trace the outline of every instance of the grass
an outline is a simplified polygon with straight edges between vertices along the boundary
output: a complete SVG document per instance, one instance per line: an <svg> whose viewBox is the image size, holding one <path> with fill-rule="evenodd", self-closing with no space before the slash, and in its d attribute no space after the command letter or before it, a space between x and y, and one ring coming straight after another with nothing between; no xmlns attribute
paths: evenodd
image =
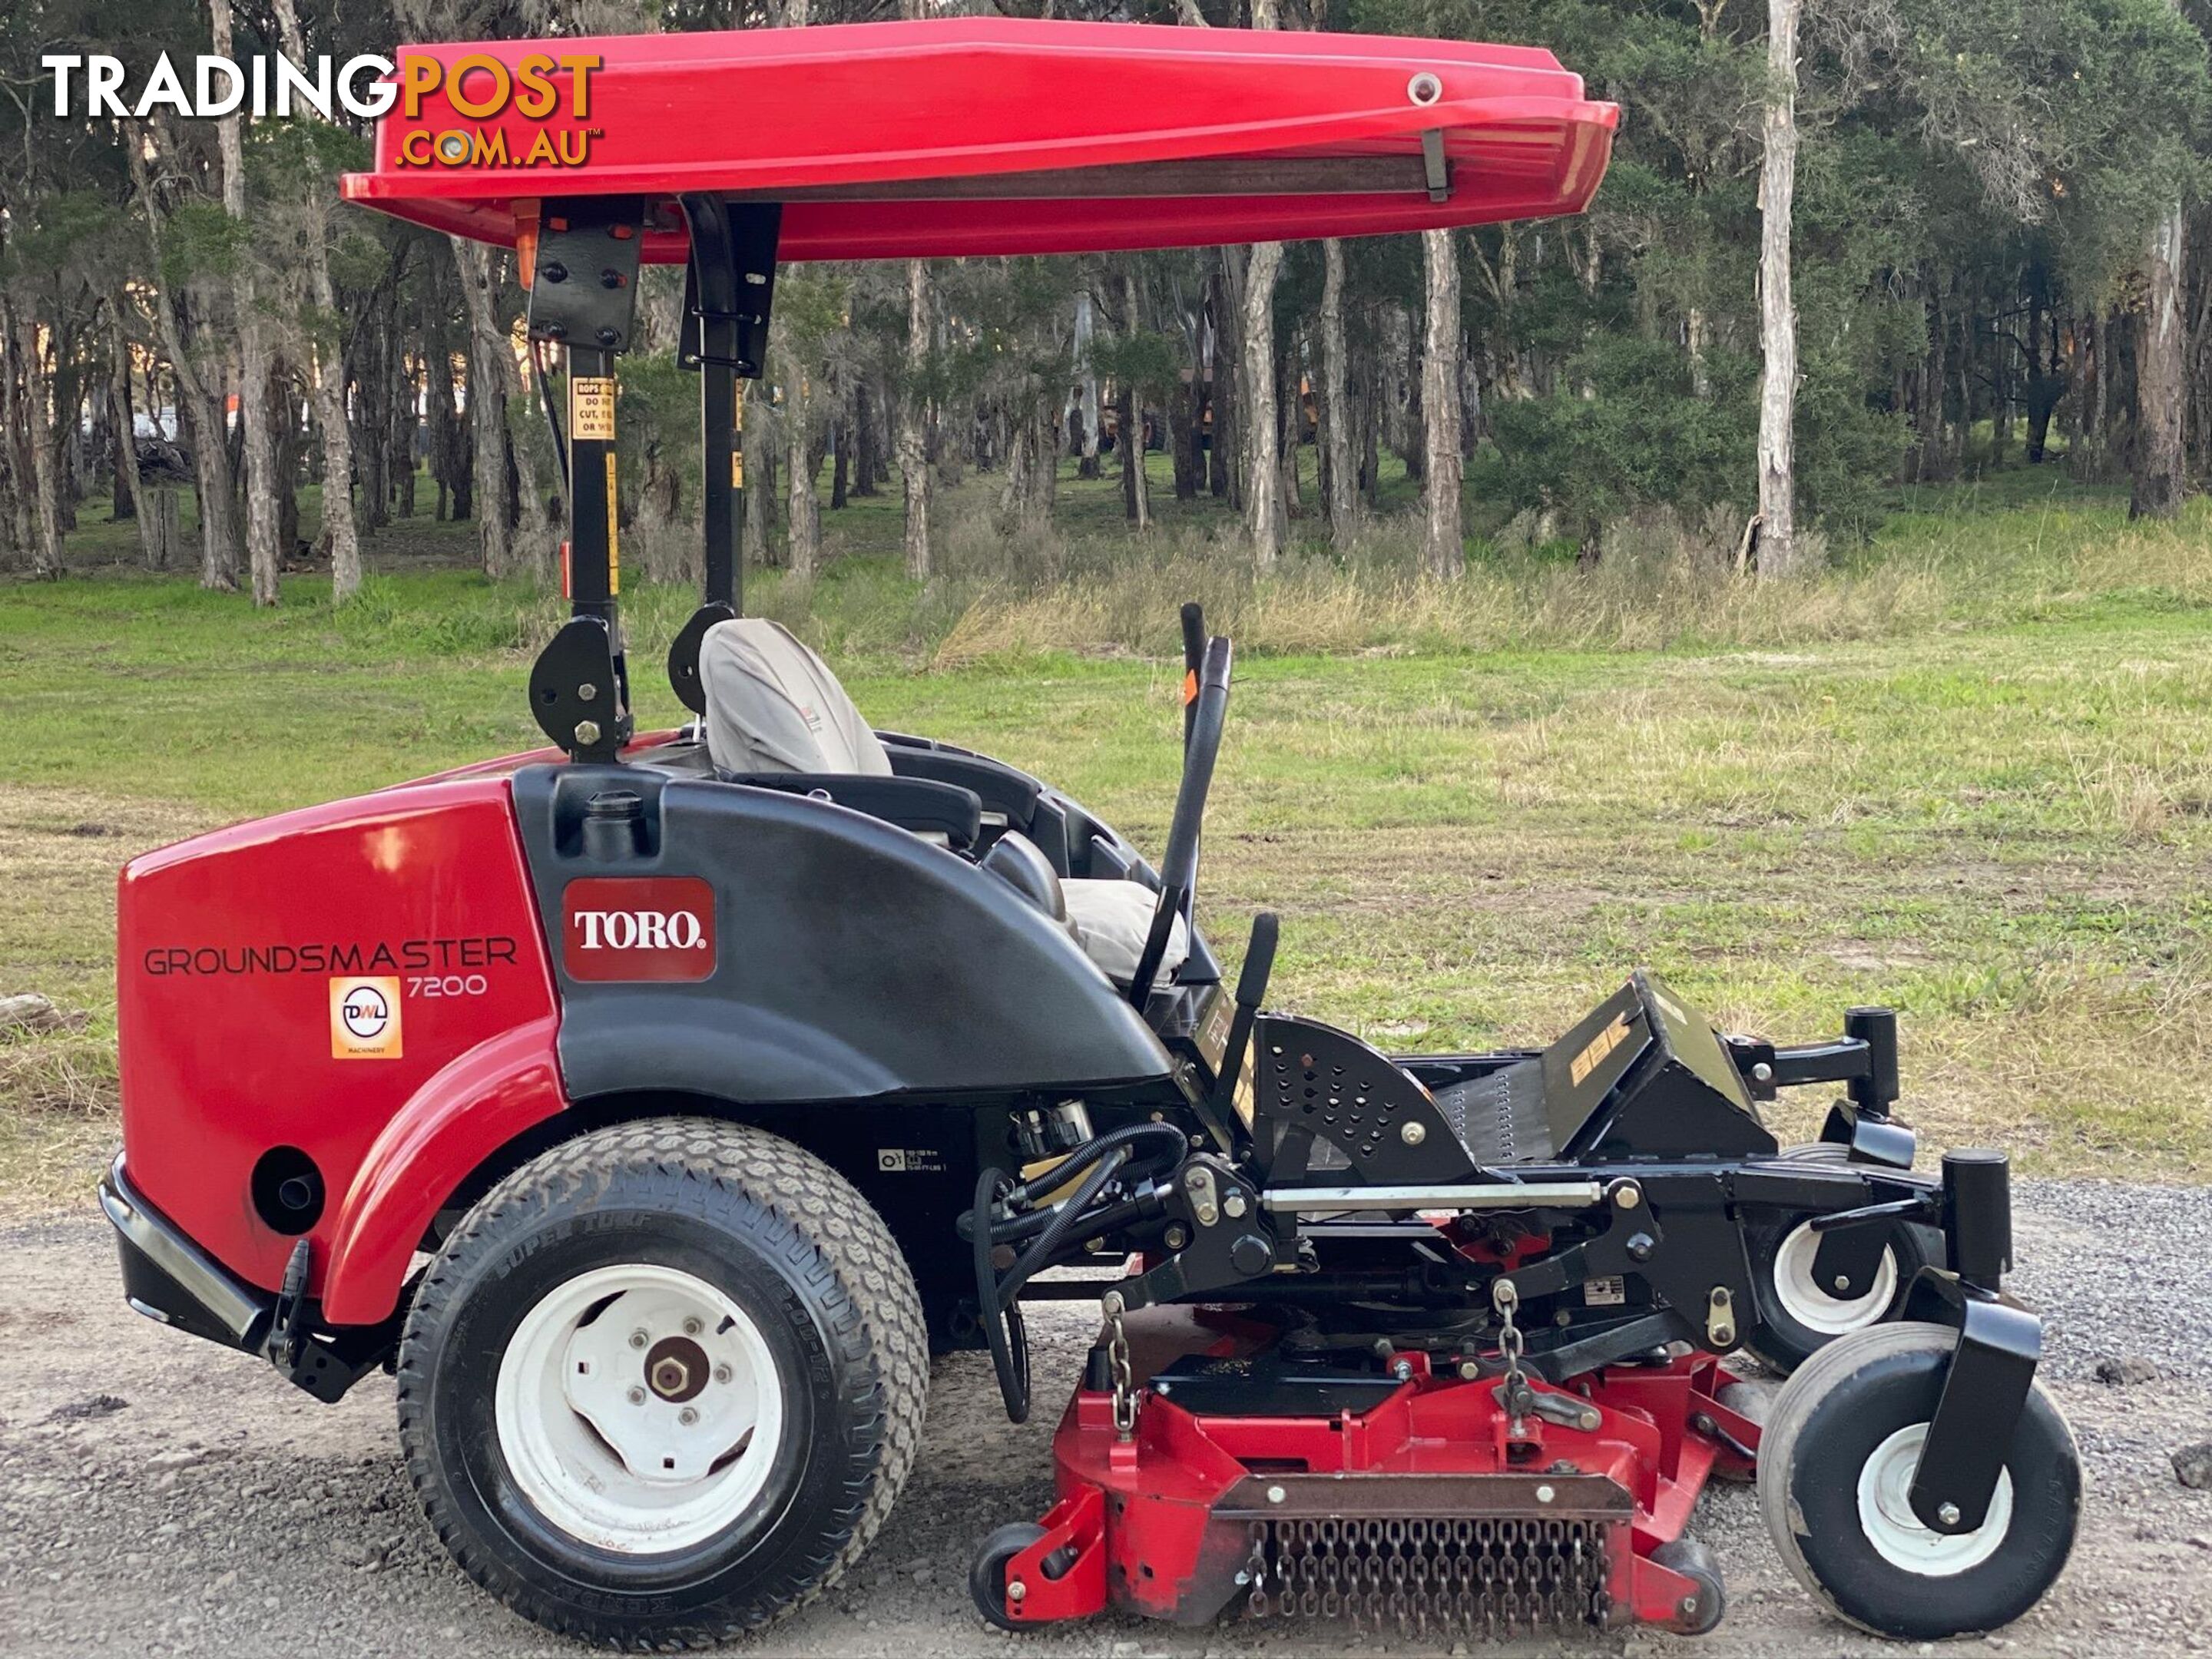
<svg viewBox="0 0 2212 1659"><path fill-rule="evenodd" d="M1063 485L1083 532L1013 547L992 575L975 484L948 502L947 576L923 592L851 541L812 586L758 579L754 600L823 641L876 722L975 744L1056 780L1152 848L1160 842L1176 769L1173 601L1196 591L1240 636L1239 684L1211 813L1201 914L1233 957L1255 908L1285 915L1275 1000L1402 1047L1455 1047L1548 1037L1642 963L1729 1025L1799 1040L1832 1031L1850 1003L1888 1000L1905 1010L1908 1109L1933 1142L2009 1145L2029 1170L2212 1179L2212 520L2198 504L2176 529L2129 530L2112 497L2008 476L1993 485L1903 497L1882 535L1821 580L1784 587L1735 581L1665 526L1586 573L1540 549L1510 555L1483 544L1465 582L1416 582L1386 537L1346 563L1305 555L1261 581L1244 574L1219 523L1166 526L1144 548L1121 546L1107 482ZM537 740L520 697L530 650L556 607L527 586L490 585L466 568L467 529L414 524L380 540L365 600L334 614L316 577L291 577L274 613L118 564L60 584L0 586L0 699L17 739L0 752L0 994L35 989L90 1016L82 1028L0 1044L0 1185L15 1207L80 1199L113 1133L112 882L123 857L202 827L354 792ZM635 661L656 664L689 596L647 585L628 592ZM651 669L637 676L647 724L675 712ZM76 546L123 545L128 527L90 526ZM1788 1133L1810 1133L1819 1102L1788 1112Z"/></svg>

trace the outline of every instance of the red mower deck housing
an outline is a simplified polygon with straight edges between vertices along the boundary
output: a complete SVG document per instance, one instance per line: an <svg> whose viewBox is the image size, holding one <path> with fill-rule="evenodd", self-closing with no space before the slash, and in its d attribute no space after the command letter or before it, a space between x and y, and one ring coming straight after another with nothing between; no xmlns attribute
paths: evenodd
<svg viewBox="0 0 2212 1659"><path fill-rule="evenodd" d="M1653 1551L1680 1538L1710 1475L1751 1476L1759 1428L1717 1397L1734 1378L1710 1355L1593 1371L1564 1389L1534 1382L1539 1410L1515 1422L1498 1401L1499 1377L1440 1370L1423 1351L1386 1358L1397 1385L1372 1402L1295 1401L1307 1388L1271 1389L1263 1364L1279 1332L1219 1310L1174 1309L1129 1320L1132 1367L1155 1377L1127 1433L1116 1426L1112 1389L1086 1383L1074 1393L1053 1442L1059 1500L1042 1521L1043 1534L1005 1564L1006 1612L1018 1624L1040 1624L1112 1609L1182 1624L1206 1623L1237 1610L1253 1617L1320 1617L1450 1626L1492 1637L1570 1632L1640 1621L1694 1632L1717 1620L1712 1586L1653 1560Z"/></svg>

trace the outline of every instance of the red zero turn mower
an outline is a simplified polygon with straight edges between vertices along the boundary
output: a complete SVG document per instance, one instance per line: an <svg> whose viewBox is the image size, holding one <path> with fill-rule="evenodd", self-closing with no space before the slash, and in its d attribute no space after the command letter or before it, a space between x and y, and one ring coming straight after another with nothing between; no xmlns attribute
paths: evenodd
<svg viewBox="0 0 2212 1659"><path fill-rule="evenodd" d="M1645 1622L1701 1632L1722 1616L1720 1574L1685 1529L1709 1476L1756 1477L1778 1550L1834 1613L1879 1633L1917 1639L1996 1627L2030 1607L2063 1566L2075 1529L2080 1473L2065 1423L2035 1385L2039 1322L2002 1289L2011 1248L2005 1159L1961 1152L1916 1175L1887 1011L1853 1010L1838 1040L1795 1048L1724 1033L1641 973L1548 1049L1401 1056L1265 1005L1277 922L1259 917L1232 991L1193 917L1203 813L1228 705L1231 652L1188 609L1183 775L1159 866L1068 796L1011 765L929 739L871 730L813 652L738 608L739 383L757 374L779 260L1055 252L1419 229L1580 210L1599 182L1616 116L1544 52L1430 40L976 21L411 49L358 201L517 249L543 371L565 353L570 619L537 659L528 696L552 747L207 836L134 860L121 879L119 994L125 1149L102 1189L135 1308L252 1355L325 1401L379 1366L396 1372L401 1441L426 1512L462 1570L529 1619L599 1642L683 1646L756 1630L836 1580L878 1530L915 1455L933 1350L988 1347L1010 1413L1029 1409L1025 1303L1095 1299L1102 1330L1056 1436L1057 1504L984 1541L971 1580L983 1616L1013 1629L1113 1607L1174 1620L1340 1615L1499 1634ZM684 364L702 376L707 596L668 653L685 728L635 733L615 540L615 357L629 345L640 260L688 262ZM588 81L548 116L465 114L453 81L548 72ZM1819 1145L1779 1148L1759 1111L1784 1086L1841 1085ZM1743 1349L1790 1380L1753 1388L1723 1364Z"/></svg>

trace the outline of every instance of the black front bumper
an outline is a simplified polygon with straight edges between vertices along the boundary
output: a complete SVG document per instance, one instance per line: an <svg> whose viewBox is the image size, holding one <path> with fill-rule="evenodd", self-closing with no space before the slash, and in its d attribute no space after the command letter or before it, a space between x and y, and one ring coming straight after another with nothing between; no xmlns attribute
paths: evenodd
<svg viewBox="0 0 2212 1659"><path fill-rule="evenodd" d="M100 1206L117 1231L125 1298L135 1310L156 1321L242 1352L263 1356L274 1323L277 1297L243 1282L204 1252L136 1191L125 1175L125 1160L119 1154L100 1185Z"/></svg>

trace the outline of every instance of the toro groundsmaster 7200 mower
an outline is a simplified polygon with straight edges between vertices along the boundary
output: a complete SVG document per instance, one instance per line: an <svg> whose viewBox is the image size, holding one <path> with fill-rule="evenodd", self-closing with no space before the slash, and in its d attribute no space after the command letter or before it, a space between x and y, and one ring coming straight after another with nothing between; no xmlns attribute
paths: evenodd
<svg viewBox="0 0 2212 1659"><path fill-rule="evenodd" d="M1547 1049L1403 1057L1266 1004L1277 922L1259 917L1232 988L1194 921L1202 820L1230 695L1231 647L1188 612L1183 775L1158 868L1076 801L1013 766L930 739L871 731L817 655L738 608L739 381L757 375L779 260L1046 252L1432 228L1580 210L1601 178L1616 115L1541 51L1410 40L968 21L716 34L409 48L360 202L517 249L540 353L565 353L568 621L532 670L529 700L553 747L216 833L133 860L120 884L119 992L125 1151L103 1188L133 1306L252 1355L324 1401L379 1366L395 1371L404 1455L432 1524L464 1571L529 1619L598 1641L679 1645L753 1631L834 1583L878 1530L915 1455L933 1350L988 1346L1009 1411L1030 1407L1024 1302L1096 1299L1102 1327L1055 1437L1058 1502L982 1540L971 1583L983 1616L1013 1629L1114 1608L1175 1620L1330 1614L1493 1634L1648 1622L1699 1632L1722 1616L1720 1574L1685 1529L1708 1478L1756 1478L1777 1548L1836 1613L1882 1634L1924 1638L2004 1625L2060 1572L2076 1529L2080 1472L2065 1423L2035 1384L2039 1322L2010 1297L2007 1163L1969 1152L1916 1175L1888 1012L1854 1010L1839 1039L1797 1048L1724 1033L1642 973ZM618 608L613 364L631 341L640 260L689 262L682 359L702 384L706 599L668 653L686 727L635 734ZM1782 1087L1841 1086L1819 1145L1780 1149L1759 1110ZM1744 1348L1790 1380L1756 1389L1723 1364Z"/></svg>

